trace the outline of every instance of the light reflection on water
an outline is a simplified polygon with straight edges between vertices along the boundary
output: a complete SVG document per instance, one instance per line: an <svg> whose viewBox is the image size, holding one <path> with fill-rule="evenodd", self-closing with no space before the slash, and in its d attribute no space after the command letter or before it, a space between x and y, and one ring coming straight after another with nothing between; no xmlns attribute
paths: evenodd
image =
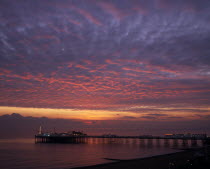
<svg viewBox="0 0 210 169"><path fill-rule="evenodd" d="M88 138L84 144L35 144L33 139L22 139L0 140L0 168L3 169L30 169L28 168L46 169L71 168L81 166L85 166L97 164L111 162L103 158L120 159L127 159L147 157L161 154L165 154L174 152L179 151L178 148L185 148L193 146L202 146L202 142L197 140L196 144L192 141L174 140L163 140L135 139L103 138Z"/></svg>

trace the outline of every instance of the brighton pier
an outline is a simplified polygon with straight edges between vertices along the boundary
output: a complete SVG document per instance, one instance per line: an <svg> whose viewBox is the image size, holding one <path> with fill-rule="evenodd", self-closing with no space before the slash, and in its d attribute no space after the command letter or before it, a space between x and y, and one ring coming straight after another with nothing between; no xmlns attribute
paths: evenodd
<svg viewBox="0 0 210 169"><path fill-rule="evenodd" d="M180 142L181 139L183 145L188 145L190 141L190 144L196 146L198 141L203 143L201 144L209 144L210 142L210 138L205 134L189 134L191 133L185 134L166 134L163 136L142 135L140 136L121 136L110 134L101 135L97 136L92 135L88 135L82 132L75 131L64 133L42 133L41 131L36 135L35 136L35 143L86 143L90 142L91 138L93 140L99 138L103 141L114 142L118 142L117 140L121 139L125 140L132 139L136 142L136 140L140 140L140 144L144 145L145 144L153 144L155 141L158 145L161 139L162 140L164 141L164 145L168 145L171 139L174 145L178 144L178 140Z"/></svg>

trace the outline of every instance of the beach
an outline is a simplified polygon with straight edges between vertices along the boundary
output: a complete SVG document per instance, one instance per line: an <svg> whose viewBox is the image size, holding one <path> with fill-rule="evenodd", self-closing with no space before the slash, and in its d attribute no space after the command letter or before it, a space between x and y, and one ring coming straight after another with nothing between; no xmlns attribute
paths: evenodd
<svg viewBox="0 0 210 169"><path fill-rule="evenodd" d="M174 169L204 169L210 168L210 161L209 157L210 153L210 147L205 147L207 148L186 149L179 152L164 155L160 155L152 157L138 159L126 160L115 159L115 162L110 163L106 164L102 164L93 166L82 167L74 168L77 169L126 169L130 168L135 169Z"/></svg>

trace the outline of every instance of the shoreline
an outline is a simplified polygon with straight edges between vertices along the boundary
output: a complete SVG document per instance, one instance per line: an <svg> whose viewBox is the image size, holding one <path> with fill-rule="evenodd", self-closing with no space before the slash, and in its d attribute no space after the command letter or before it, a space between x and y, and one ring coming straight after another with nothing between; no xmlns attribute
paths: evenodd
<svg viewBox="0 0 210 169"><path fill-rule="evenodd" d="M91 166L87 166L71 168L72 169L121 169L125 169L130 168L135 169L139 168L144 169L155 169L159 168L163 169L174 168L178 168L184 165L186 165L193 160L195 161L200 158L202 153L204 153L204 147L199 148L179 149L177 149L181 151L177 152L165 154L152 156L151 157L147 157L132 159L125 160L117 159L113 159L105 158L108 160L113 161L106 163L93 165ZM207 147L208 155L209 156L210 147Z"/></svg>

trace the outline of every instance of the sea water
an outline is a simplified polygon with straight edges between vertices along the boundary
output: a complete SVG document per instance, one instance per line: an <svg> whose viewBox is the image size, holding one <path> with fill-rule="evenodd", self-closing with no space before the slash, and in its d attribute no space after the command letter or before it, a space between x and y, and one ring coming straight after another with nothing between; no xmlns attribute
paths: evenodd
<svg viewBox="0 0 210 169"><path fill-rule="evenodd" d="M89 138L87 142L82 144L53 144L39 143L35 144L34 139L12 139L8 140L4 139L0 139L0 169L63 169L94 165L98 164L114 162L114 160L109 159L128 159L141 158L148 157L182 151L179 149L183 148L192 147L192 141L184 142L181 140L160 140L138 139L130 139L108 138ZM203 144L199 141L193 146L200 146Z"/></svg>

